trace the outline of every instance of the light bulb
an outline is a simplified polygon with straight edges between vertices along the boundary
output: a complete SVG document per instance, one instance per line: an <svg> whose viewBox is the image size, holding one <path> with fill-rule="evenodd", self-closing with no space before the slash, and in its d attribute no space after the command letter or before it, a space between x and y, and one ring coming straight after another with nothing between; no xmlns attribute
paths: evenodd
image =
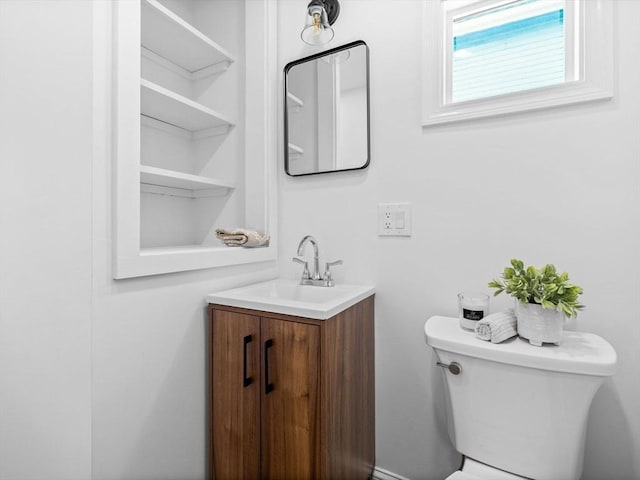
<svg viewBox="0 0 640 480"><path fill-rule="evenodd" d="M322 27L320 23L321 16L319 12L315 12L313 15L313 24L314 34L317 34L318 32Z"/></svg>

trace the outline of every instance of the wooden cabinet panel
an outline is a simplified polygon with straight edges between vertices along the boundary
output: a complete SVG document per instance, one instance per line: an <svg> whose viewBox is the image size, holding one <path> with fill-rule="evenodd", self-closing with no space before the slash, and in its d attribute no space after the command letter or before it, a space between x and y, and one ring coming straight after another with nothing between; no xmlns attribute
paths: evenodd
<svg viewBox="0 0 640 480"><path fill-rule="evenodd" d="M319 326L280 320L262 318L262 334L264 354L263 369L263 382L266 387L268 381L273 387L271 391L266 390L262 402L262 479L293 480L315 478L318 438L319 352Z"/></svg>
<svg viewBox="0 0 640 480"><path fill-rule="evenodd" d="M374 300L372 296L327 320L316 320L218 305L210 305L211 319L211 474L213 479L272 480L367 480L373 472L375 456L374 380ZM245 351L244 340L250 334L251 340ZM249 375L252 383L245 387L244 380Z"/></svg>
<svg viewBox="0 0 640 480"><path fill-rule="evenodd" d="M259 479L260 468L260 317L212 309L211 338L211 374L213 395L211 401L211 469L213 477L217 480L234 479Z"/></svg>
<svg viewBox="0 0 640 480"><path fill-rule="evenodd" d="M374 468L375 448L375 413L374 342L374 304L372 296L341 313L325 324L321 345L322 357L322 378L321 403L323 407L323 422L322 449L324 461L321 478L333 480L353 480L369 478Z"/></svg>

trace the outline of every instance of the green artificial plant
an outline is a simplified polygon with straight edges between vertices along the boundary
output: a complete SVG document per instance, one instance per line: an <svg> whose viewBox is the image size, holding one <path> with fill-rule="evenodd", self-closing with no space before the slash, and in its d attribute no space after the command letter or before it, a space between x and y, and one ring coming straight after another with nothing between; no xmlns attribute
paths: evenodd
<svg viewBox="0 0 640 480"><path fill-rule="evenodd" d="M504 292L512 296L522 303L540 304L543 308L554 309L562 312L568 317L576 317L578 311L585 307L578 302L579 295L583 293L582 287L569 283L568 272L558 274L554 265L548 264L540 268L532 266L524 267L524 263L516 258L510 261L511 266L504 269L501 279L495 279L488 283L489 288L495 288L494 296Z"/></svg>

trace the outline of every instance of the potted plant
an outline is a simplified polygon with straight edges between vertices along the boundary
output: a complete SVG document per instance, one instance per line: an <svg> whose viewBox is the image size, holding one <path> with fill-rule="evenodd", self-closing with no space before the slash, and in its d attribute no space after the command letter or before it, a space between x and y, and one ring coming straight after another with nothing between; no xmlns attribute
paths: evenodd
<svg viewBox="0 0 640 480"><path fill-rule="evenodd" d="M583 292L582 288L569 282L569 276L566 272L558 274L555 266L551 264L538 268L531 266L525 267L523 261L516 259L512 259L509 266L504 269L501 279L495 279L489 282L488 286L495 289L494 296L504 292L512 296L517 300L516 305L517 329L520 336L529 340L532 345L540 346L544 343L552 343L559 344L562 337L562 333L566 317L576 317L579 310L585 307L579 303L578 298Z"/></svg>

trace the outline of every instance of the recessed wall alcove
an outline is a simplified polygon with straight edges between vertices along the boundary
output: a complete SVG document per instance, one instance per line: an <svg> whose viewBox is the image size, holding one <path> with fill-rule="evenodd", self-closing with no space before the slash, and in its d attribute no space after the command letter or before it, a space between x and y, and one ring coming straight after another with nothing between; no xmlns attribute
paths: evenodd
<svg viewBox="0 0 640 480"><path fill-rule="evenodd" d="M276 109L274 104L275 54L275 5L270 0L225 2L194 0L122 0L113 3L114 46L113 55L113 126L116 194L114 279L273 260L276 256L275 221L275 141ZM272 242L268 247L251 249L225 247L215 236L216 228L248 228L271 233Z"/></svg>

